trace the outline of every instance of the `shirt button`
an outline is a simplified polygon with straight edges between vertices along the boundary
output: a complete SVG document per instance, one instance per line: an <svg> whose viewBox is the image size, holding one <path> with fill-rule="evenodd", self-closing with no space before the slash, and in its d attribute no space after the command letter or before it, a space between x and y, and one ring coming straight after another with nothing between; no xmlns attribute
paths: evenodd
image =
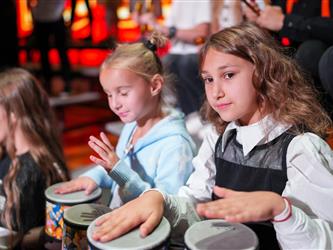
<svg viewBox="0 0 333 250"><path fill-rule="evenodd" d="M289 22L288 25L288 27L293 27L293 23L291 22Z"/></svg>

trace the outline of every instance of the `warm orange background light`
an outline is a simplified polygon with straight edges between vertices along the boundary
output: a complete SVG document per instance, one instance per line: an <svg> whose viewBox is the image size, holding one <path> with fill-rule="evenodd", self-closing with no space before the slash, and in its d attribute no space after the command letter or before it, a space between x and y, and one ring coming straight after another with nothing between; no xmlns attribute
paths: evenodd
<svg viewBox="0 0 333 250"><path fill-rule="evenodd" d="M117 42L133 42L138 41L141 37L140 27L131 19L129 11L129 0L122 0L119 5L117 11L117 15L119 20L117 24L108 24L106 17L106 6L96 0L89 0L89 5L91 9L93 17L93 21L91 25L88 16L88 11L86 6L84 0L77 0L73 25L70 28L70 39L75 42L84 39L91 38L91 45L98 48L100 43L106 40L111 36L117 39ZM71 65L94 66L99 66L102 62L109 51L106 47L102 48L91 49L71 48L67 51ZM27 0L16 0L17 6L17 19L19 44L24 48L27 44L28 38L32 35L33 29L33 23L32 16L27 4ZM41 60L38 49L31 49L28 51L25 49L21 49L19 55L20 64L24 64L30 62L37 63ZM66 24L70 24L71 14L71 0L65 1L65 9L63 15ZM58 65L60 60L56 49L51 49L49 53L50 62L54 65ZM164 16L169 10L171 0L162 0L162 7ZM166 53L167 50L159 50L162 55ZM117 28L108 27L113 25ZM90 28L92 26L92 33Z"/></svg>

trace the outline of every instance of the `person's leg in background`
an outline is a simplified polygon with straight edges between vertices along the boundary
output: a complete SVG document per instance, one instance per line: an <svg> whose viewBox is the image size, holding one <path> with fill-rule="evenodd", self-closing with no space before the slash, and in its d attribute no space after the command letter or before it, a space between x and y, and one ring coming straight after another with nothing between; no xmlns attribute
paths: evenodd
<svg viewBox="0 0 333 250"><path fill-rule="evenodd" d="M164 68L167 73L171 75L172 79L172 85L173 83L172 90L174 90L170 93L174 96L168 98L175 100L173 102L175 103L176 107L181 109L182 111L182 107L179 101L178 91L179 79L179 64L178 66L179 55L169 54L168 54L162 58L162 63Z"/></svg>
<svg viewBox="0 0 333 250"><path fill-rule="evenodd" d="M181 55L177 54L169 54L163 58L163 64L167 70L175 76L175 89L177 98L177 102L179 107L186 115L199 110L201 108L204 92L203 84L199 76L198 65L198 55L196 54Z"/></svg>
<svg viewBox="0 0 333 250"><path fill-rule="evenodd" d="M321 102L326 111L332 114L333 103L327 89L328 88L324 85L328 85L327 80L327 75L322 71L327 70L328 74L329 74L330 69L324 67L324 60L320 68L320 62L323 55L329 46L325 43L321 41L317 40L309 40L302 43L296 51L295 58L299 65L307 72L312 76L314 83L316 88L320 93ZM326 78L325 84L323 81L322 78Z"/></svg>
<svg viewBox="0 0 333 250"><path fill-rule="evenodd" d="M34 32L37 42L38 47L40 51L41 61L41 67L43 79L44 86L46 91L50 94L51 88L51 84L52 72L51 67L48 56L49 48L50 48L49 43L49 39L52 32L52 28L46 23L36 22L34 24Z"/></svg>
<svg viewBox="0 0 333 250"><path fill-rule="evenodd" d="M182 106L184 113L187 114L201 110L200 109L203 101L204 95L204 86L202 81L199 75L199 69L198 54L189 54L187 55L181 55L178 63L179 71L179 78L180 82L178 95L180 99L179 100Z"/></svg>
<svg viewBox="0 0 333 250"><path fill-rule="evenodd" d="M330 102L330 114L333 119L333 46L331 46L325 51L320 60L319 65L319 76L323 87L326 91L331 99L327 100Z"/></svg>
<svg viewBox="0 0 333 250"><path fill-rule="evenodd" d="M65 83L65 92L69 92L70 90L71 70L69 61L67 53L67 43L66 28L64 22L64 21L61 17L61 19L54 23L54 27L55 45L58 51L61 62L61 74Z"/></svg>
<svg viewBox="0 0 333 250"><path fill-rule="evenodd" d="M91 40L92 36L92 28L93 16L92 11L89 4L89 0L86 0L84 1L87 9L89 21L90 30L89 37ZM75 15L75 11L77 2L77 0L71 0L71 15L70 26L72 26L74 22Z"/></svg>

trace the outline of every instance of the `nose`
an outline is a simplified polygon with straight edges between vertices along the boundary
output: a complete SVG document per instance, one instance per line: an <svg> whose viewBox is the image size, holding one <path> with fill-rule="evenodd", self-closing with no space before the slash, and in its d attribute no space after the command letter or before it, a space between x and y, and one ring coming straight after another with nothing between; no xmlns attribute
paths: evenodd
<svg viewBox="0 0 333 250"><path fill-rule="evenodd" d="M217 82L214 82L212 85L212 94L215 99L217 99L221 98L225 96L225 93L221 84Z"/></svg>
<svg viewBox="0 0 333 250"><path fill-rule="evenodd" d="M111 97L113 98L109 98L109 107L113 110L119 110L121 107L121 105L117 97L115 96Z"/></svg>

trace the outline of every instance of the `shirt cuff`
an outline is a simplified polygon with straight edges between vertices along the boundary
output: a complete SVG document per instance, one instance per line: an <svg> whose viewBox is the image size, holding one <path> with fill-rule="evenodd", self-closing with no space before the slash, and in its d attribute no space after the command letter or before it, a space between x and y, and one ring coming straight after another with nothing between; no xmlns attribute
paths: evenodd
<svg viewBox="0 0 333 250"><path fill-rule="evenodd" d="M282 222L290 218L292 209L291 206L291 205L287 198L283 197L284 198L285 206L284 210L279 214L274 217L272 221L275 222Z"/></svg>
<svg viewBox="0 0 333 250"><path fill-rule="evenodd" d="M127 183L130 178L129 174L132 171L124 161L125 160L119 160L108 174L119 186L123 186Z"/></svg>

